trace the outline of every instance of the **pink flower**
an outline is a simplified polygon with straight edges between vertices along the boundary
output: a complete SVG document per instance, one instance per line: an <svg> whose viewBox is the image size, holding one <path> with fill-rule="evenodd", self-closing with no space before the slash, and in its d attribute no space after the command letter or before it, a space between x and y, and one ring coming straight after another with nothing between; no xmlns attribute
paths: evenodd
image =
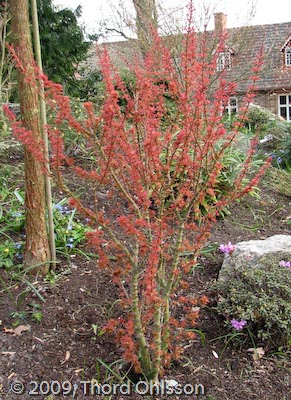
<svg viewBox="0 0 291 400"><path fill-rule="evenodd" d="M238 330L238 331L243 329L243 328L247 323L247 321L243 320L238 321L238 320L233 319L232 321L231 319L231 324L234 329Z"/></svg>
<svg viewBox="0 0 291 400"><path fill-rule="evenodd" d="M231 254L235 249L235 245L234 245L230 242L229 241L227 245L222 244L219 246L219 250L224 253L227 254Z"/></svg>
<svg viewBox="0 0 291 400"><path fill-rule="evenodd" d="M279 263L279 266L289 268L291 267L291 263L290 261L286 262L285 260L281 260Z"/></svg>

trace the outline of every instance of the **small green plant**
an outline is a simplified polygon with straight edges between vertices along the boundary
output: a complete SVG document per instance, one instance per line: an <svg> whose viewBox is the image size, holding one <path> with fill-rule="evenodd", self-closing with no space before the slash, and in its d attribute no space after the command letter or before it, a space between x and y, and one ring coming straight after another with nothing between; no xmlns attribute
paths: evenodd
<svg viewBox="0 0 291 400"><path fill-rule="evenodd" d="M0 268L9 268L13 265L14 261L14 256L17 251L15 247L15 245L13 241L9 240L5 240L5 242L0 244Z"/></svg>
<svg viewBox="0 0 291 400"><path fill-rule="evenodd" d="M66 199L63 199L58 203L54 205L54 216L55 232L56 248L58 252L66 254L78 253L85 254L77 247L85 241L86 237L86 233L92 229L88 225L89 220L87 219L81 222L76 216L76 209L69 209L66 205Z"/></svg>
<svg viewBox="0 0 291 400"><path fill-rule="evenodd" d="M133 372L133 368L129 366L121 359L119 359L109 364L108 364L101 359L97 357L96 368L96 381L101 382L115 382L124 383L127 381L131 381L129 377L132 372ZM103 369L104 367L104 371L102 371Z"/></svg>
<svg viewBox="0 0 291 400"><path fill-rule="evenodd" d="M27 312L25 311L14 311L10 313L10 315L14 320L12 324L13 327L15 327L19 325L25 320L27 316Z"/></svg>
<svg viewBox="0 0 291 400"><path fill-rule="evenodd" d="M14 232L19 233L23 230L25 221L25 217L23 208L24 200L24 192L16 188L15 190L9 187L8 182L4 180L0 195L3 200L1 209L0 213L0 217L1 233L6 232Z"/></svg>
<svg viewBox="0 0 291 400"><path fill-rule="evenodd" d="M29 317L30 317L32 321L37 322L41 322L43 318L43 315L41 311L41 307L39 303L38 303L34 301L28 304L28 308L27 310L23 310L15 311L11 312L10 315L14 320L12 325L15 327L19 325Z"/></svg>
<svg viewBox="0 0 291 400"><path fill-rule="evenodd" d="M290 262L286 262L282 260L279 265L267 264L262 267L253 268L241 266L237 267L234 264L231 273L223 279L219 281L214 285L219 299L216 309L219 314L225 317L228 326L233 325L231 321L239 320L244 322L249 333L253 338L270 346L288 346L291 335L291 292L290 281L291 275Z"/></svg>
<svg viewBox="0 0 291 400"><path fill-rule="evenodd" d="M6 240L0 246L0 267L8 268L17 263L22 261L23 257L22 252L24 245L25 233L24 235L25 215L23 207L24 201L24 193L18 189L12 190L7 183L0 189L0 195L3 200L0 210L0 227L1 225L0 235L4 236ZM54 216L55 232L56 248L59 253L67 255L78 253L84 255L80 247L85 240L86 233L91 230L88 224L89 220L79 220L76 215L76 209L69 209L66 205L67 200L63 199L54 206ZM15 233L19 235L19 241L15 242L11 237Z"/></svg>

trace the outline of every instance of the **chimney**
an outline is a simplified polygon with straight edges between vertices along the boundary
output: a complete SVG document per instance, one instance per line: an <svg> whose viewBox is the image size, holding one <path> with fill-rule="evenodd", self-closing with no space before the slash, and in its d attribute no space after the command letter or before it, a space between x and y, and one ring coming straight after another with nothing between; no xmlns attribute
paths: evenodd
<svg viewBox="0 0 291 400"><path fill-rule="evenodd" d="M219 13L215 13L214 16L215 28L215 32L219 35L223 34L227 28L227 15L221 12Z"/></svg>

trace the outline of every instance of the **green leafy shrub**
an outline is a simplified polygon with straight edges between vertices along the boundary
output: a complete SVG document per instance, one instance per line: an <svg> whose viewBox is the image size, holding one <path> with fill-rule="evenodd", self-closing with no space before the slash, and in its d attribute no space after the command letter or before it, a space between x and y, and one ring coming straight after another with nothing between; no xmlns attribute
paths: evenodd
<svg viewBox="0 0 291 400"><path fill-rule="evenodd" d="M251 133L259 133L260 139L263 139L259 147L262 153L270 155L272 158L272 165L281 169L289 169L291 164L291 127L290 123L279 117L273 114L269 111L259 106L253 106L249 108L247 116L246 125L248 129Z"/></svg>
<svg viewBox="0 0 291 400"><path fill-rule="evenodd" d="M104 84L102 81L102 74L100 70L95 70L89 71L85 68L79 71L80 75L80 79L75 83L78 87L78 95L81 101L90 101L96 104L100 104L103 98L104 94Z"/></svg>
<svg viewBox="0 0 291 400"><path fill-rule="evenodd" d="M261 140L265 135L272 135L273 139L273 143L283 141L290 133L290 124L282 118L279 117L267 110L259 106L252 105L249 109L247 114L246 127L253 132L260 133Z"/></svg>
<svg viewBox="0 0 291 400"><path fill-rule="evenodd" d="M291 334L291 288L290 284L291 272L290 268L278 265L267 265L263 268L252 268L240 266L239 268L233 267L232 271L222 280L217 282L214 286L218 296L217 312L224 317L228 322L234 319L247 321L247 326L250 333L259 341L264 342L272 347L286 345L289 343Z"/></svg>
<svg viewBox="0 0 291 400"><path fill-rule="evenodd" d="M275 150L272 154L272 165L280 169L285 169L289 171L291 168L291 134L288 138L281 142L279 148Z"/></svg>

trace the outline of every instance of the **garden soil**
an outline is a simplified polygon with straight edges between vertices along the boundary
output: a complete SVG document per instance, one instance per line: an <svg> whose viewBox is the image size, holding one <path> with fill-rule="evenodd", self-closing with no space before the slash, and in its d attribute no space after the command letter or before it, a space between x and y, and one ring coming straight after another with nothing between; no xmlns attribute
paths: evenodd
<svg viewBox="0 0 291 400"><path fill-rule="evenodd" d="M248 400L291 400L291 351L282 353L265 348L263 353L256 356L247 342L235 347L222 338L225 332L223 323L214 312L216 298L210 286L216 280L224 257L217 249L220 243L237 242L250 239L263 239L276 234L291 234L291 194L276 188L271 175L260 184L260 194L258 198L249 196L232 205L227 216L217 221L208 244L212 251L206 252L199 258L199 266L189 274L189 291L200 295L207 294L211 303L202 311L196 328L200 331L194 339L184 344L184 355L166 371L164 379L172 379L185 387L187 394L166 394L161 391L150 397L142 393L146 386L140 386L139 393L130 392L124 387L121 393L105 397L109 386L103 386L104 395L91 393L90 384L98 381L103 384L115 381L114 375L126 374L127 368L120 362L122 353L113 338L103 333L102 328L110 316L117 312L117 297L116 288L108 274L100 269L95 261L76 256L60 259L56 269L57 279L51 280L33 276L25 276L25 280L14 281L4 270L0 270L0 400L11 399L27 400L35 397L41 399L99 399L104 398L120 400L163 399ZM43 317L40 322L33 321L30 312L36 303ZM26 316L15 326L13 316L17 312ZM106 196L103 203L106 208Z"/></svg>

